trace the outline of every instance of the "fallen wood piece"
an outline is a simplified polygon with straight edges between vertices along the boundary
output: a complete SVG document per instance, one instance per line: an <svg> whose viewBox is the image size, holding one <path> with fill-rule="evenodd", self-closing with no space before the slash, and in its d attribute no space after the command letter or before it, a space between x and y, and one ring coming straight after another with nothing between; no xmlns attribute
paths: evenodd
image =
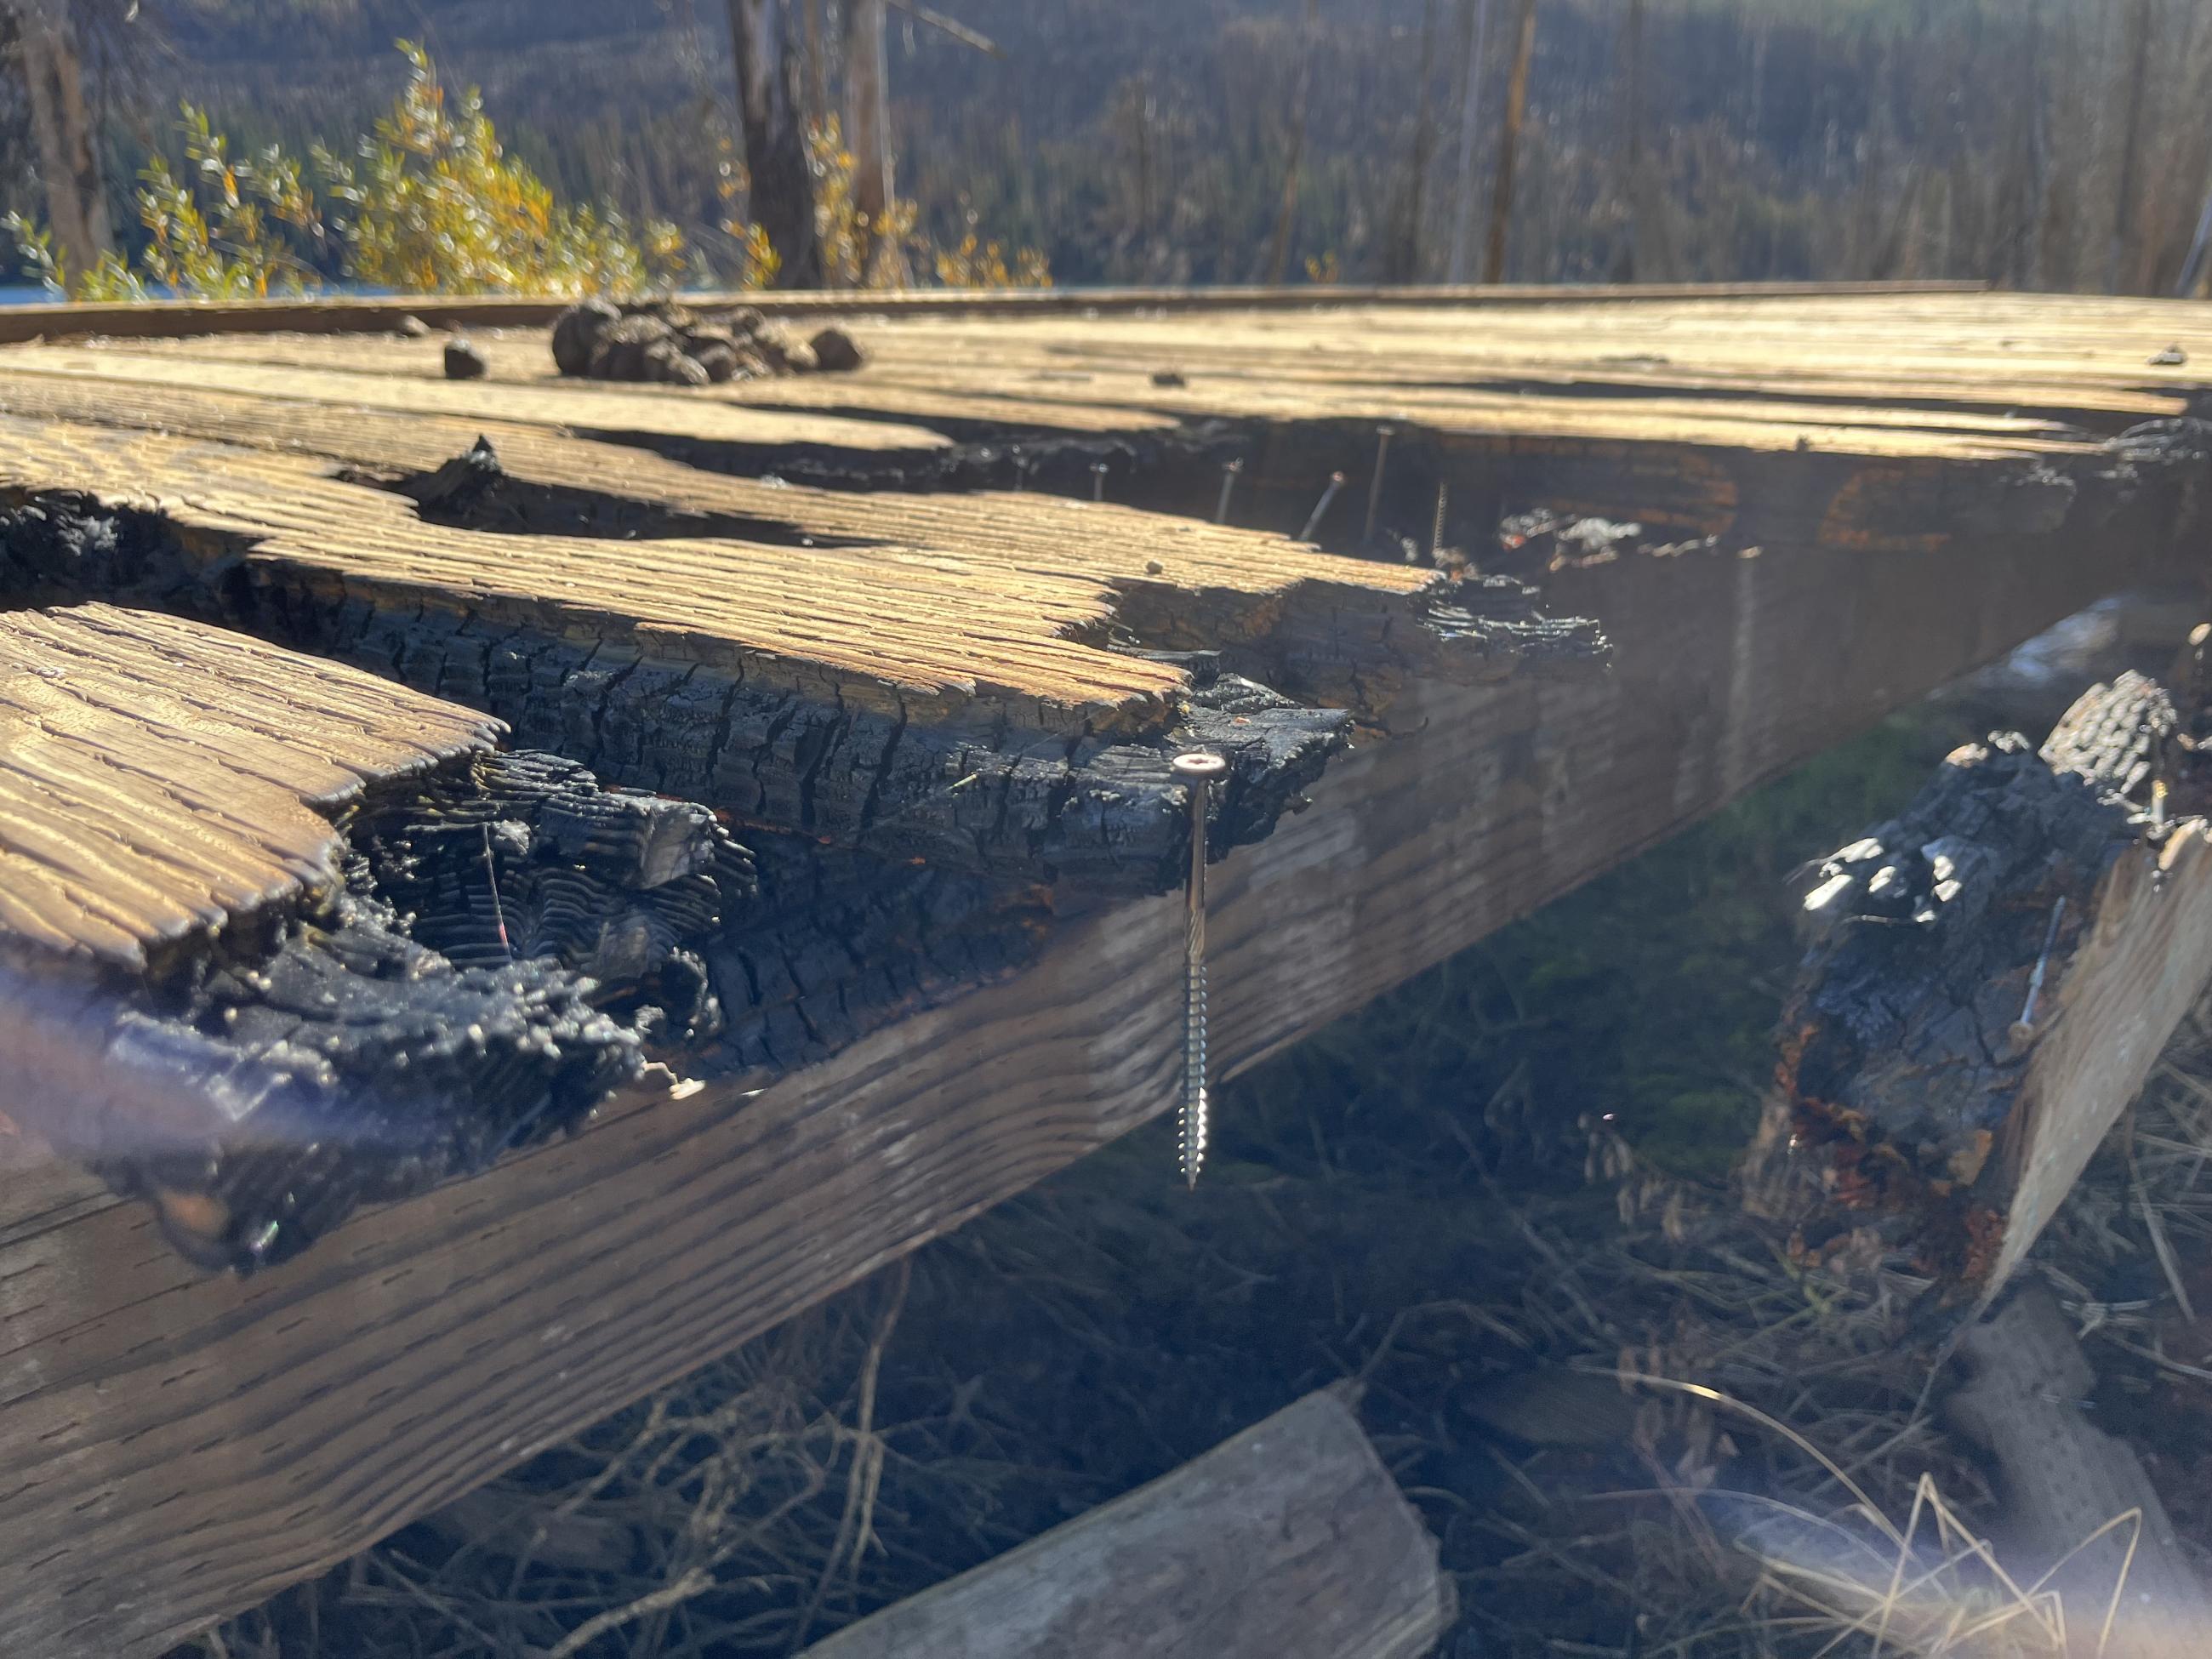
<svg viewBox="0 0 2212 1659"><path fill-rule="evenodd" d="M1346 1402L1326 1389L1308 1396L1176 1471L943 1584L877 1613L807 1650L806 1659L1413 1659L1428 1653L1457 1615L1453 1581L1437 1568L1437 1546L1378 1458Z"/></svg>
<svg viewBox="0 0 2212 1659"><path fill-rule="evenodd" d="M2200 689L2179 714L2160 686L2130 673L2079 699L2039 753L2013 733L1958 750L1899 819L1878 826L1829 859L1804 907L1821 935L1808 952L1784 1019L1780 1092L1753 1156L1753 1202L1797 1223L1804 1248L1819 1252L1865 1230L1936 1278L1938 1302L1954 1309L1992 1297L2021 1261L2212 975L2212 761L2181 742L2204 714ZM2179 683L2203 684L2186 657Z"/></svg>
<svg viewBox="0 0 2212 1659"><path fill-rule="evenodd" d="M1994 1453L2004 1499L2007 1534L1994 1541L2021 1552L2014 1576L2024 1586L2077 1550L2050 1582L2063 1597L2069 1653L2101 1659L2167 1659L2212 1650L2212 1596L2179 1546L2172 1523L2132 1446L2096 1427L2088 1395L2096 1380L2063 1312L2044 1285L2027 1285L1992 1317L1965 1332L1960 1352L1974 1370L1972 1381L1948 1401L1946 1412L1959 1429ZM2141 1520L2106 1528L2133 1511Z"/></svg>

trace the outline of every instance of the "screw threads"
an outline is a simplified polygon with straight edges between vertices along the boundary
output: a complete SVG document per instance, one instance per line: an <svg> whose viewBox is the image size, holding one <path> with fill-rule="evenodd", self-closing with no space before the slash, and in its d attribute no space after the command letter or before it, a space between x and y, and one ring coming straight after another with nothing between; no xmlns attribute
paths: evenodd
<svg viewBox="0 0 2212 1659"><path fill-rule="evenodd" d="M1206 957L1206 883L1207 810L1212 782L1227 774L1227 763L1219 756L1195 750L1176 757L1171 769L1186 782L1191 811L1189 870L1186 894L1183 1058L1180 1115L1179 1166L1188 1187L1194 1188L1201 1170L1210 1133L1210 1104L1208 1091L1208 988Z"/></svg>
<svg viewBox="0 0 2212 1659"><path fill-rule="evenodd" d="M1203 1164L1208 1139L1210 1110L1207 1076L1207 975L1205 959L1205 921L1202 903L1189 908L1186 950L1184 1054L1178 1164L1188 1185L1194 1188Z"/></svg>

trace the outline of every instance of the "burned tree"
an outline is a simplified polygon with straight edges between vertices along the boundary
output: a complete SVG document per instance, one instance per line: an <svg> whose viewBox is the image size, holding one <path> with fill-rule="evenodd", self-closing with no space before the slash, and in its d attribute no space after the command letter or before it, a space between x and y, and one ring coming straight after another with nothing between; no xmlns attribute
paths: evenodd
<svg viewBox="0 0 2212 1659"><path fill-rule="evenodd" d="M88 273L116 246L99 166L96 107L88 90L79 33L68 0L11 0L3 9L13 26L20 68L27 90L33 134L46 200L48 221L71 274Z"/></svg>
<svg viewBox="0 0 2212 1659"><path fill-rule="evenodd" d="M750 212L779 258L775 280L781 287L820 287L823 270L817 231L814 179L802 112L799 57L791 48L788 6L782 0L729 0L739 115L750 182Z"/></svg>

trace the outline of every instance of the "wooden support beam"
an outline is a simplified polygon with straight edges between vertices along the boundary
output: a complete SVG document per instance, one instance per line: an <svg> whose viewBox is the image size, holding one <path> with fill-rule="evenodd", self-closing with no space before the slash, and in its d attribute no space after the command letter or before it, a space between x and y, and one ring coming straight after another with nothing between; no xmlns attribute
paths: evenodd
<svg viewBox="0 0 2212 1659"><path fill-rule="evenodd" d="M301 1258L246 1279L199 1274L160 1242L152 1218L63 1167L16 1173L0 1192L0 1649L145 1654L343 1555L1018 1191L1170 1104L1178 1045L1181 913L1165 897L1066 926L1022 973L870 1036L756 1094L744 1080L612 1103L573 1138L529 1151L489 1175L359 1215ZM1600 682L1410 687L1393 720L1406 735L1359 746L1316 786L1314 807L1223 865L1214 887L1215 1047L1230 1074L2106 592L2160 566L2164 542L2143 534L2108 538L2091 562L2061 538L1984 538L1930 556L1778 546L1759 556L1622 557L1583 574L1642 629ZM1930 590L1982 593L1977 606L1929 605Z"/></svg>
<svg viewBox="0 0 2212 1659"><path fill-rule="evenodd" d="M923 1655L961 1655L965 1659L1422 1659L1454 1621L1456 1599L1450 1578L1437 1570L1437 1546L1376 1455L1350 1407L1332 1392L1312 1394L1181 1468L936 1588L884 1610L806 1650L806 1659L912 1659Z"/></svg>

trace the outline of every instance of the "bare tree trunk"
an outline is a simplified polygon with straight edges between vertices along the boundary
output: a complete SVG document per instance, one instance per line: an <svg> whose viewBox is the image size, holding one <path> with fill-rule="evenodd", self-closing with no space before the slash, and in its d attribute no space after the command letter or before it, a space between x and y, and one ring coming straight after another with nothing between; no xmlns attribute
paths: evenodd
<svg viewBox="0 0 2212 1659"><path fill-rule="evenodd" d="M1437 0L1425 0L1417 72L1419 86L1407 188L1403 204L1403 216L1383 273L1387 282L1410 283L1418 280L1421 258L1426 178L1433 159L1434 140L1431 116L1431 92Z"/></svg>
<svg viewBox="0 0 2212 1659"><path fill-rule="evenodd" d="M2136 0L2131 17L2133 47L2128 86L2120 94L2126 112L2120 172L2115 202L2115 215L2108 258L2106 289L2108 293L2118 291L2121 282L2124 252L2129 233L2136 220L2137 185L2153 13L2152 0Z"/></svg>
<svg viewBox="0 0 2212 1659"><path fill-rule="evenodd" d="M1528 86L1536 34L1536 0L1521 0L1516 48L1509 83L1485 258L1483 282L1494 284L1504 281L1509 228L1513 203L1517 153L1526 112Z"/></svg>
<svg viewBox="0 0 2212 1659"><path fill-rule="evenodd" d="M883 241L896 189L888 127L888 73L886 30L887 0L846 0L845 105L844 137L854 161L854 198L864 229L863 281L882 258L903 271L902 252Z"/></svg>
<svg viewBox="0 0 2212 1659"><path fill-rule="evenodd" d="M1285 282L1292 228L1294 224L1308 116L1313 59L1317 35L1318 0L1308 0L1302 54L1294 94L1283 189L1268 260L1267 283L1278 286Z"/></svg>
<svg viewBox="0 0 2212 1659"><path fill-rule="evenodd" d="M738 106L750 183L750 216L764 232L780 259L776 282L781 287L813 288L822 286L822 263L817 231L814 183L799 104L799 64L789 49L787 7L779 0L729 0L728 10L734 45Z"/></svg>
<svg viewBox="0 0 2212 1659"><path fill-rule="evenodd" d="M1638 276L1644 214L1643 167L1644 87L1643 67L1644 0L1628 0L1625 41L1627 79L1626 153L1624 182L1626 202L1626 236L1613 273L1617 281L1633 283Z"/></svg>
<svg viewBox="0 0 2212 1659"><path fill-rule="evenodd" d="M31 123L47 202L47 218L71 274L81 277L116 246L98 164L96 123L88 99L77 36L65 0L19 0L15 6L18 40L31 110Z"/></svg>
<svg viewBox="0 0 2212 1659"><path fill-rule="evenodd" d="M1486 54L1486 36L1490 0L1468 0L1473 9L1473 28L1468 32L1468 46L1462 91L1458 169L1458 194L1447 275L1449 282L1462 284L1468 280L1474 198L1474 158L1479 124L1483 61Z"/></svg>
<svg viewBox="0 0 2212 1659"><path fill-rule="evenodd" d="M813 130L819 131L826 125L830 111L822 0L805 0L804 23L804 43L805 78L808 102L805 118Z"/></svg>
<svg viewBox="0 0 2212 1659"><path fill-rule="evenodd" d="M2174 291L2179 298L2199 298L2209 262L2212 264L2212 191L2208 191L2189 251Z"/></svg>

